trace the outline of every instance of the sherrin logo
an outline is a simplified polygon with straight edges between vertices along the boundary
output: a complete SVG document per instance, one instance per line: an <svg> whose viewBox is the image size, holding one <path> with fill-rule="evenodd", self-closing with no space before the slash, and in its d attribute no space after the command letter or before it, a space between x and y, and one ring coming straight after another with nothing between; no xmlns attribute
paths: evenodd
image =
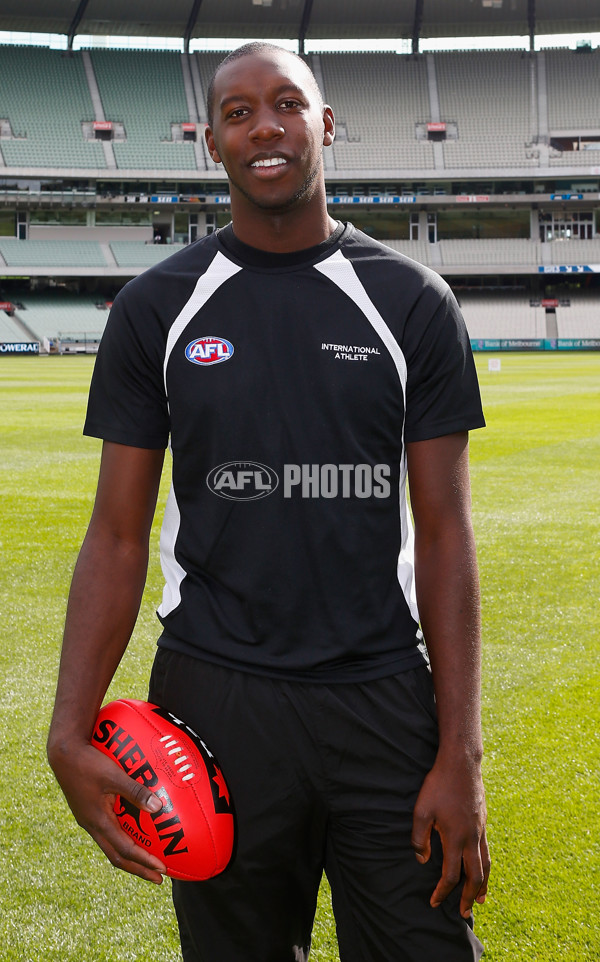
<svg viewBox="0 0 600 962"><path fill-rule="evenodd" d="M185 354L188 360L199 365L208 365L221 363L230 359L234 352L234 348L231 342L222 338L211 336L206 336L197 339L189 343L185 350Z"/></svg>
<svg viewBox="0 0 600 962"><path fill-rule="evenodd" d="M239 462L235 461L221 464L211 470L206 479L207 486L214 494L230 500L245 501L252 501L264 498L275 491L279 483L279 478L275 471L267 466L257 462Z"/></svg>

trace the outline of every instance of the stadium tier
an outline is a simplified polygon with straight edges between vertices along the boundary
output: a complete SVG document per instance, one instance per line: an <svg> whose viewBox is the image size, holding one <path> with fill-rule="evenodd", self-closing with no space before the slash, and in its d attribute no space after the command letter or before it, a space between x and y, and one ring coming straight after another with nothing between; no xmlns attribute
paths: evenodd
<svg viewBox="0 0 600 962"><path fill-rule="evenodd" d="M599 301L596 296L580 294L558 301L556 307L546 308L540 298L534 299L522 294L483 290L478 293L471 291L457 291L458 297L471 339L529 339L538 340L553 337L572 339L598 339L600 335L598 307ZM48 341L65 345L76 343L96 345L104 329L108 315L107 304L93 295L81 296L56 290L39 293L21 289L15 293L14 316L10 317L0 308L0 342L21 341Z"/></svg>
<svg viewBox="0 0 600 962"><path fill-rule="evenodd" d="M94 269L102 269L110 272L111 267L123 268L146 269L173 253L183 245L158 246L134 241L113 241L108 245L91 241L35 240L0 239L0 274L2 270L2 264L9 268L17 268L19 273L25 268L58 268L68 272L79 270L94 273Z"/></svg>
<svg viewBox="0 0 600 962"><path fill-rule="evenodd" d="M173 52L93 50L90 56L106 121L123 124L124 142L116 140L112 143L116 164L120 168L143 168L189 170L196 169L196 162L192 143L187 143L173 137L172 126L190 122L189 110L186 100L180 55Z"/></svg>
<svg viewBox="0 0 600 962"><path fill-rule="evenodd" d="M67 293L62 290L50 290L40 293L24 289L15 292L15 301L12 306L14 313L12 318L0 310L0 341L39 341L48 351L60 345L71 349L80 344L83 350L87 344L96 349L105 326L108 313L107 303L95 297Z"/></svg>
<svg viewBox="0 0 600 962"><path fill-rule="evenodd" d="M466 51L404 55L389 53L312 53L305 56L337 118L337 134L332 149L325 151L325 172L331 213L445 276L461 300L472 338L479 343L503 339L600 341L600 50ZM11 317L1 311L0 342L14 339L93 344L102 329L106 313L97 311L86 292L94 289L100 302L112 300L122 283L229 220L229 192L224 170L209 157L204 138L207 89L222 52L183 53L97 48L69 52L36 47L0 47L0 300L26 305Z"/></svg>
<svg viewBox="0 0 600 962"><path fill-rule="evenodd" d="M94 121L94 109L81 54L66 57L61 52L34 47L18 47L2 46L0 58L0 121L2 125L0 144L4 164L10 168L100 168L105 166L102 143L84 139L82 123Z"/></svg>
<svg viewBox="0 0 600 962"><path fill-rule="evenodd" d="M37 339L33 333L26 329L16 320L0 309L0 343L4 343L31 342Z"/></svg>
<svg viewBox="0 0 600 962"><path fill-rule="evenodd" d="M522 338L527 339L542 339L547 336L546 311L542 306L532 307L528 299L518 295L508 295L499 293L492 297L484 294L461 294L459 300L471 339L501 338L506 339Z"/></svg>
<svg viewBox="0 0 600 962"><path fill-rule="evenodd" d="M109 245L117 266L125 268L146 268L152 266L182 247L184 245L159 246L145 245L129 241L114 241Z"/></svg>
<svg viewBox="0 0 600 962"><path fill-rule="evenodd" d="M447 269L451 273L463 272L466 268L495 273L502 272L527 273L561 271L561 266L572 259L588 264L600 265L600 240L559 242L544 244L531 240L514 238L489 238L485 239L445 239L432 244L426 240L382 239L385 244L442 273ZM155 245L138 241L116 240L106 243L55 239L25 241L0 238L0 275L20 277L25 269L34 271L33 276L46 273L45 269L52 269L59 275L79 274L92 275L97 271L107 276L123 276L123 270L137 274L181 249L182 244ZM352 219L350 211L337 211L342 219Z"/></svg>
<svg viewBox="0 0 600 962"><path fill-rule="evenodd" d="M401 58L392 54L324 54L312 59L320 61L325 99L334 106L338 128L333 150L336 169L368 170L402 168L431 169L435 166L432 142L416 139L416 125L426 123L431 117L426 58Z"/></svg>
<svg viewBox="0 0 600 962"><path fill-rule="evenodd" d="M551 50L544 53L548 101L548 118L550 133L559 138L562 132L568 132L572 134L579 129L584 133L595 131L597 137L600 120L600 50L597 49L584 55L574 55L572 51L564 50ZM575 151L556 151L560 156L551 156L551 163L568 162L568 154ZM582 163L590 156L587 149L575 152L580 154ZM600 156L594 151L596 157Z"/></svg>
<svg viewBox="0 0 600 962"><path fill-rule="evenodd" d="M444 167L459 169L465 168L528 167L539 164L539 155L534 149L537 132L537 105L531 101L535 88L536 61L531 55L512 51L471 52L468 56L449 53L435 55L435 69L440 102L440 115L446 122L455 121L457 128L457 139L443 141Z"/></svg>
<svg viewBox="0 0 600 962"><path fill-rule="evenodd" d="M92 241L69 241L60 239L48 240L30 240L24 241L13 239L0 239L0 255L7 266L20 268L33 267L72 267L76 266L93 269L107 266L100 245Z"/></svg>
<svg viewBox="0 0 600 962"><path fill-rule="evenodd" d="M377 173L520 170L598 165L600 78L600 50L581 55L564 49L533 53L515 51L457 52L402 56L391 54L312 54L307 57L338 117L338 133L328 170ZM210 176L221 173L207 154L203 140L206 89L221 54L97 49L70 53L33 47L5 47L0 60L0 162L5 168L188 171Z"/></svg>
<svg viewBox="0 0 600 962"><path fill-rule="evenodd" d="M107 312L105 308L99 309L91 297L83 298L58 292L39 294L25 291L20 300L21 307L16 309L15 315L38 339L59 337L72 338L80 335L97 336L104 329Z"/></svg>

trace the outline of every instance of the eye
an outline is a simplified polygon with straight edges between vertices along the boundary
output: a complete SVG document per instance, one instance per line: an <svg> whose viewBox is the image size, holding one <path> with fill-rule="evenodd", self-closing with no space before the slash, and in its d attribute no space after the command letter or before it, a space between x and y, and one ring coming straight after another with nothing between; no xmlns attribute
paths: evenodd
<svg viewBox="0 0 600 962"><path fill-rule="evenodd" d="M243 116L248 112L248 108L244 107L237 107L229 112L227 115L227 119L231 118L236 119Z"/></svg>
<svg viewBox="0 0 600 962"><path fill-rule="evenodd" d="M291 109L298 108L302 105L298 101L294 99L288 98L281 102L279 106L287 109Z"/></svg>

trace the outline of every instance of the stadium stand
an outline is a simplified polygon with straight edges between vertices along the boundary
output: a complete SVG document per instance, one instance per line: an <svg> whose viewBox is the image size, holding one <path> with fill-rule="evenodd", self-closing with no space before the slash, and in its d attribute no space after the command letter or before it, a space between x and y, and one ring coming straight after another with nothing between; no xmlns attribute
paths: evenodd
<svg viewBox="0 0 600 962"><path fill-rule="evenodd" d="M185 94L180 54L155 51L125 51L92 49L90 55L107 121L124 123L126 142L114 141L112 146L118 167L123 169L196 170L196 161L192 143L174 140L171 124L181 124L190 120Z"/></svg>
<svg viewBox="0 0 600 962"><path fill-rule="evenodd" d="M559 338L598 338L600 334L600 302L597 296L577 294L570 298L570 307L557 307L557 330Z"/></svg>
<svg viewBox="0 0 600 962"><path fill-rule="evenodd" d="M487 238L478 240L444 240L432 245L426 241L392 240L383 241L388 246L427 266L439 270L445 267L460 268L466 271L473 267L492 267L507 269L528 265L532 271L537 269L540 255L540 244L533 241L516 238Z"/></svg>
<svg viewBox="0 0 600 962"><path fill-rule="evenodd" d="M196 98L198 106L199 120L207 123L206 98L210 81L218 65L223 58L223 53L201 53L197 52L191 58L192 62L191 66L192 76L196 78ZM217 170L221 166L216 164L209 155L203 134L200 138L202 146L206 168L210 170Z"/></svg>
<svg viewBox="0 0 600 962"><path fill-rule="evenodd" d="M551 130L562 130L580 127L598 129L600 119L598 106L600 102L600 48L583 54L568 50L553 49L545 51L547 86L549 101L549 124Z"/></svg>
<svg viewBox="0 0 600 962"><path fill-rule="evenodd" d="M548 243L540 244L538 248L539 256L539 263L544 263L560 265L565 264L600 264L600 239L590 240L580 240L572 238L568 240L558 239Z"/></svg>
<svg viewBox="0 0 600 962"><path fill-rule="evenodd" d="M181 249L185 245L147 245L132 241L114 241L109 245L118 266L126 268L150 267Z"/></svg>
<svg viewBox="0 0 600 962"><path fill-rule="evenodd" d="M455 141L446 140L443 144L444 163L447 168L536 167L540 161L532 145L538 130L533 101L535 61L531 55L513 51L466 52L435 54L435 67L442 121L457 123L459 138Z"/></svg>
<svg viewBox="0 0 600 962"><path fill-rule="evenodd" d="M416 240L385 240L384 243L389 247L427 266L432 266L432 250L433 246L426 241Z"/></svg>
<svg viewBox="0 0 600 962"><path fill-rule="evenodd" d="M377 54L324 54L320 56L326 100L335 105L338 132L333 149L336 168L353 170L407 168L433 169L434 165L432 143L416 139L416 123L427 123L430 118L427 71L425 58L411 58L381 53Z"/></svg>
<svg viewBox="0 0 600 962"><path fill-rule="evenodd" d="M44 167L67 168L102 168L106 166L102 144L84 140L82 123L94 121L94 111L80 52L66 57L63 52L36 47L18 47L2 46L0 58L0 119L8 121L12 134L11 139L2 138L0 144L5 163L9 166L29 168Z"/></svg>
<svg viewBox="0 0 600 962"><path fill-rule="evenodd" d="M336 114L337 138L325 161L332 215L356 221L384 243L444 275L459 291L489 285L488 292L461 294L473 338L600 338L600 129L600 51L552 50L536 53L513 51L468 51L404 55L389 53L313 53L305 55ZM35 296L31 305L24 290L23 325L35 321L31 337L51 339L73 324L76 337L87 337L87 320L75 321L72 299L58 303L58 292L39 294L39 277L55 278L75 290L83 274L95 278L109 300L123 282L179 250L182 243L226 223L230 213L225 171L208 156L204 139L206 89L223 52L174 53L166 51L94 48L69 53L38 47L2 46L0 57L0 274L10 286L8 300L30 270ZM24 337L18 321L1 314L0 337ZM557 293L561 303L551 315L528 303ZM95 141L92 121L112 121L111 140ZM196 124L196 142L184 141L182 123ZM88 301L84 305L96 330L103 316ZM579 274L586 274L587 294L582 295ZM427 128L443 123L445 130Z"/></svg>
<svg viewBox="0 0 600 962"><path fill-rule="evenodd" d="M66 294L60 291L39 293L25 291L18 296L24 308L16 310L15 315L38 340L79 340L84 339L99 340L108 316L108 311L99 309L92 298Z"/></svg>
<svg viewBox="0 0 600 962"><path fill-rule="evenodd" d="M334 104L339 128L333 152L336 170L470 170L490 168L534 168L540 166L540 103L547 104L547 122L551 133L580 128L600 132L597 105L600 99L600 50L582 56L568 50L551 50L539 55L515 51L457 52L413 57L390 54L322 54L308 59L319 65L327 100ZM98 119L83 58L88 56L100 100L103 119L124 125L125 141L116 136L110 145L119 170L217 170L206 150L201 130L206 119L205 98L210 78L222 57L222 53L195 53L187 59L190 69L187 84L180 53L101 49L70 54L38 47L3 47L0 62L0 148L6 167L106 168L107 161L102 143L84 137L82 125ZM600 155L595 149L560 151L550 147L550 166L591 165ZM458 140L448 135L436 160L435 145L416 130L433 119L457 126ZM197 145L185 141L171 127L191 120L199 124Z"/></svg>
<svg viewBox="0 0 600 962"><path fill-rule="evenodd" d="M101 268L107 266L99 243L92 241L40 240L23 240L0 238L0 254L8 267L78 267Z"/></svg>
<svg viewBox="0 0 600 962"><path fill-rule="evenodd" d="M545 309L541 307L530 307L529 299L519 295L510 296L493 292L486 294L460 294L459 301L470 337L475 339L500 338L519 338L538 339L546 337L546 316Z"/></svg>
<svg viewBox="0 0 600 962"><path fill-rule="evenodd" d="M30 332L26 332L15 320L2 311L0 311L0 342L30 342L36 339Z"/></svg>
<svg viewBox="0 0 600 962"><path fill-rule="evenodd" d="M439 241L442 266L457 266L468 264L478 267L488 266L507 267L523 264L527 264L533 268L539 263L539 244L530 240L513 238L487 238L489 239L467 240L460 239Z"/></svg>

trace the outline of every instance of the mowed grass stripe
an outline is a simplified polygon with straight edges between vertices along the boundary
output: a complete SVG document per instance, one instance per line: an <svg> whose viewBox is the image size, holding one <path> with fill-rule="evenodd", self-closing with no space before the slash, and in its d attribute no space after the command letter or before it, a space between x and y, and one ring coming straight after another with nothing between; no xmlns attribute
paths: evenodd
<svg viewBox="0 0 600 962"><path fill-rule="evenodd" d="M600 358L596 355L502 355L502 371L489 374L485 354L477 357L488 423L486 431L474 433L471 440L474 512L481 571L484 633L484 716L491 841L494 858L490 900L477 914L477 931L487 947L487 958L588 962L600 958L600 941L595 920L600 852L597 837L600 758L597 735L600 719L598 698L600 617L598 613L600 518Z"/></svg>
<svg viewBox="0 0 600 962"><path fill-rule="evenodd" d="M600 409L600 357L596 355L503 355L501 372L488 373L486 355L477 356L488 426L471 438L474 514L481 569L484 631L484 714L487 782L494 863L489 902L477 911L476 925L489 959L546 962L591 962L600 958L600 941L595 920L600 859L597 835L600 761L598 746L599 625L598 588ZM0 365L0 473L2 574L0 588L6 630L0 653L0 746L6 790L0 816L2 885L0 900L0 957L3 961L126 962L154 957L166 962L180 958L167 881L160 890L114 871L74 822L45 762L44 742L52 704L67 591L75 558L91 512L100 443L80 436L93 359L79 358L2 358ZM162 579L157 556L160 510L153 531L153 557L141 614L126 657L110 692L144 697L158 629L154 610L160 599ZM319 962L336 962L337 952L327 884L323 884L311 958Z"/></svg>

